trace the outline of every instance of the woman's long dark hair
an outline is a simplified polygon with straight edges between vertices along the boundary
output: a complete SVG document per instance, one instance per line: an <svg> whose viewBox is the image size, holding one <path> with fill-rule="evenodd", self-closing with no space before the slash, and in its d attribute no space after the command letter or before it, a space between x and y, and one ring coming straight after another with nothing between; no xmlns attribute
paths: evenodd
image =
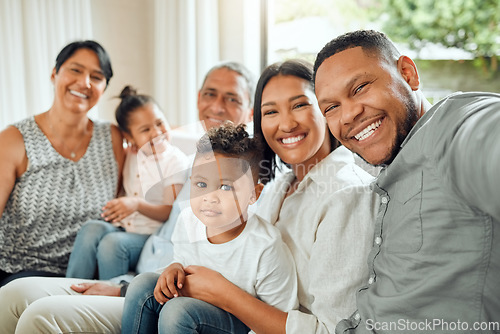
<svg viewBox="0 0 500 334"><path fill-rule="evenodd" d="M269 80L276 76L281 75L285 76L290 75L304 80L308 82L312 90L314 91L313 73L312 64L302 60L294 59L269 65L262 73L258 81L256 88L254 102L254 136L259 138L264 149L260 172L260 179L263 185L275 178L276 168L280 169L280 166L283 161L278 162L278 158L275 152L269 146L264 137L261 126L262 118L261 112L262 96L263 91ZM331 152L340 145L329 131L331 146Z"/></svg>

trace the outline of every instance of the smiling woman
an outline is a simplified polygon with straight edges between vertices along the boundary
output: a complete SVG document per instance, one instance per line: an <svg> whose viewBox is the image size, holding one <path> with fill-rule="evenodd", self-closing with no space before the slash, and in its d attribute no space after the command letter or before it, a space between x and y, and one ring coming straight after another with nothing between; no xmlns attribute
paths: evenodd
<svg viewBox="0 0 500 334"><path fill-rule="evenodd" d="M355 311L355 293L368 277L365 263L373 235L373 222L379 201L369 187L372 177L355 164L353 154L343 147L330 135L314 94L312 78L312 65L301 61L289 60L285 62L271 65L264 70L257 84L254 107L254 136L264 142L264 160L259 164L261 168L260 178L267 184L259 201L257 215L268 223L277 227L295 262L297 271L299 308L285 312L252 296L212 269L200 267L188 267L182 291L182 295L202 300L229 312L255 332L266 333L333 333L337 322ZM275 171L278 158L287 163L292 170L276 176ZM231 326L232 320L228 319L217 322L218 328ZM203 312L200 307L198 313L190 309L189 316L195 318ZM168 332L166 327L159 325L159 333ZM215 322L213 317L207 321Z"/></svg>
<svg viewBox="0 0 500 334"><path fill-rule="evenodd" d="M86 114L99 100L113 74L108 54L97 42L87 40L70 43L58 54L51 78L55 93L53 104L48 111L17 123L0 132L0 145L5 148L0 152L0 241L0 286L16 278L27 276L61 276L65 273L69 255L77 231L86 220L99 217L101 207L116 194L123 158L122 138L118 129L108 123L91 121Z"/></svg>

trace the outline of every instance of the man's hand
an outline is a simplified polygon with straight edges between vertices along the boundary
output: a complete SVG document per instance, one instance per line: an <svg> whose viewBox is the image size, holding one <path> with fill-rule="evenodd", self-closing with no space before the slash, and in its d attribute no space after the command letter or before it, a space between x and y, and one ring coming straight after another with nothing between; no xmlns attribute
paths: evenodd
<svg viewBox="0 0 500 334"><path fill-rule="evenodd" d="M83 283L79 284L75 284L71 285L71 289L84 295L92 295L111 296L115 296L120 297L120 286L113 285L105 283Z"/></svg>

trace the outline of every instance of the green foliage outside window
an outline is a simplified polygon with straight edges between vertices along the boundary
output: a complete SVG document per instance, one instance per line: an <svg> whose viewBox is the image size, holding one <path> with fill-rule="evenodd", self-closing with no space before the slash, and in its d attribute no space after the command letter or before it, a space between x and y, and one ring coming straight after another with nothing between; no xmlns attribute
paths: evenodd
<svg viewBox="0 0 500 334"><path fill-rule="evenodd" d="M409 43L410 47L419 50L428 43L438 43L448 47L456 47L467 51L474 55L476 66L480 67L487 76L492 77L499 72L498 62L500 58L500 1L495 0L379 0L379 4L374 9L374 15L384 20L383 29L393 40Z"/></svg>

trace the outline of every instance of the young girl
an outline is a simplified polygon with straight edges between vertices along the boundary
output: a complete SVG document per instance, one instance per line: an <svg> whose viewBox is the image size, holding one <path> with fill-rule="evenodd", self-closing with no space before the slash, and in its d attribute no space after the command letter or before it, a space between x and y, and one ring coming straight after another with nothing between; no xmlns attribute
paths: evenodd
<svg viewBox="0 0 500 334"><path fill-rule="evenodd" d="M185 268L186 276L180 294L202 300L231 313L256 333L334 333L337 322L355 312L355 298L357 290L368 282L366 259L373 241L373 225L379 201L369 187L372 177L354 163L354 155L330 136L314 93L311 64L295 61L287 61L281 64L274 64L264 70L257 85L254 109L254 134L266 141L265 157L261 165L264 169L261 179L275 180L265 186L257 214L279 229L294 258L297 267L299 309L285 312L269 305L247 293L215 271L204 267L192 266ZM290 166L290 171L274 177L277 165L276 156ZM229 321L220 321L216 327L231 332ZM197 311L189 314L197 321Z"/></svg>
<svg viewBox="0 0 500 334"><path fill-rule="evenodd" d="M78 233L69 261L66 277L72 277L93 279L98 268L99 278L104 280L116 277L135 269L141 250L149 235L156 231L164 221L168 219L174 199L181 189L187 177L188 159L182 152L168 143L168 125L160 109L150 96L137 94L133 88L126 86L120 94L121 101L116 111L116 120L129 145L123 172L123 183L125 195L109 201L103 208L102 216L104 221L92 220L84 224ZM161 180L163 187L163 194L159 194L158 202L153 203L145 201L144 194Z"/></svg>

